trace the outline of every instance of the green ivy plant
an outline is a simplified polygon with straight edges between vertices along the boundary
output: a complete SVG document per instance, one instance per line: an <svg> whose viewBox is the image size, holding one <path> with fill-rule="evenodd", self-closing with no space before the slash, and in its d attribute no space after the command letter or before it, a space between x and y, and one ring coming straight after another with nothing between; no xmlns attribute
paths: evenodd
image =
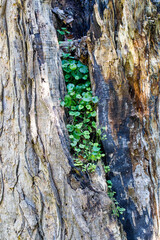
<svg viewBox="0 0 160 240"><path fill-rule="evenodd" d="M114 196L116 193L116 192L112 190L112 184L111 180L107 180L108 191L108 195L112 201L113 202L112 207L112 211L113 215L118 217L124 213L125 209L125 208L120 207L119 204Z"/></svg>
<svg viewBox="0 0 160 240"><path fill-rule="evenodd" d="M97 127L96 120L96 110L98 101L98 97L92 95L91 84L89 78L89 71L88 67L78 60L73 57L70 52L64 53L63 51L62 56L62 66L65 80L67 88L67 93L64 99L60 105L66 108L69 115L67 127L69 134L71 148L71 152L73 156L75 166L80 167L84 171L93 172L95 171L97 162L102 159L106 155L102 152L101 143L101 139L106 139L106 135L102 134L103 128ZM113 203L112 210L114 215L119 217L126 209L119 207L118 203L114 197L115 192L112 191L112 183L109 179L107 182L108 188L108 196L112 199ZM65 27L60 30L58 30L59 34L63 36L68 33ZM107 175L110 170L109 166L104 166L104 169Z"/></svg>
<svg viewBox="0 0 160 240"><path fill-rule="evenodd" d="M67 93L64 99L60 104L69 110L68 111L70 118L70 122L67 126L71 143L71 150L74 156L75 166L79 166L82 167L82 170L91 172L95 171L97 161L101 159L104 155L101 150L100 137L101 132L97 129L96 120L95 122L96 114L96 106L98 102L98 97L92 95L91 85L89 79L89 72L88 67L72 57L70 53L63 53L62 60L62 66L64 73L64 77L67 84Z"/></svg>
<svg viewBox="0 0 160 240"><path fill-rule="evenodd" d="M68 28L62 27L61 30L57 30L57 32L61 35L70 34L70 32L66 29Z"/></svg>
<svg viewBox="0 0 160 240"><path fill-rule="evenodd" d="M64 37L69 35L70 33L67 29L66 27L63 27L59 30L57 30L58 33L59 43L63 42L61 41L59 40L63 40Z"/></svg>

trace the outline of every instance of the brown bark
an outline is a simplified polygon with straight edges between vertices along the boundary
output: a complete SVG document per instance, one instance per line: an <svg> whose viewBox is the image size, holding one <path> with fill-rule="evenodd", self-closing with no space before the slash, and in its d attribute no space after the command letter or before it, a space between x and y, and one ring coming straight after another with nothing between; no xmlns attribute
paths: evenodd
<svg viewBox="0 0 160 240"><path fill-rule="evenodd" d="M57 239L96 239L117 239L115 240L126 239L121 235L119 227L116 221L111 215L111 202L107 196L105 178L100 164L98 173L93 174L92 182L87 176L74 168L69 151L69 145L67 132L65 128L63 109L60 106L60 99L64 96L65 86L63 77L56 33L53 23L53 16L51 10L51 1L47 0L28 0L24 1L16 0L5 0L0 2L0 53L1 57L0 66L0 94L1 98L0 111L0 225L0 239Z"/></svg>
<svg viewBox="0 0 160 240"><path fill-rule="evenodd" d="M117 198L121 205L126 208L126 212L122 221L129 240L140 239L160 239L159 218L160 211L159 192L159 186L160 176L159 172L160 160L159 154L160 150L159 138L160 134L160 125L159 66L160 61L159 34L159 10L160 5L159 1L141 0L143 1L134 0L97 1L94 6L93 21L90 30L88 43L90 58L90 65L93 87L100 100L98 109L100 125L105 126L107 138L103 143L106 154L106 160L110 164L111 170L110 177L113 183L113 186L117 193Z"/></svg>
<svg viewBox="0 0 160 240"><path fill-rule="evenodd" d="M120 203L126 210L122 223L128 240L156 240L160 238L159 221L159 182L160 178L159 171L160 153L159 138L160 111L159 86L159 64L160 60L159 39L159 13L160 5L159 0L152 1L148 0L96 0L93 8L93 1L84 0L80 1L22 0L2 0L0 4L0 100L0 239L72 239L119 240L126 239L116 220L111 214L111 201L108 197L104 173L100 163L97 168L97 172L89 176L74 167L69 150L68 134L65 127L65 118L64 111L60 106L60 99L65 95L65 86L63 78L57 38L54 26L55 17L51 8L59 6L64 10L66 19L73 10L73 20L71 30L75 37L79 38L86 34L89 27L88 40L88 45L91 81L94 93L99 96L98 115L99 124L106 127L107 140L102 141L106 155L106 162L110 164L111 171L110 175L117 198Z"/></svg>

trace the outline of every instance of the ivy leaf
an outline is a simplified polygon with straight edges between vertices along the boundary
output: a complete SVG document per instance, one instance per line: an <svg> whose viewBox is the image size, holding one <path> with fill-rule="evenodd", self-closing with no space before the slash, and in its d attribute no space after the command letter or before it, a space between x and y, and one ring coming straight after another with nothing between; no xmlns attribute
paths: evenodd
<svg viewBox="0 0 160 240"><path fill-rule="evenodd" d="M72 116L76 115L75 114L75 112L71 111L69 111L69 114Z"/></svg>
<svg viewBox="0 0 160 240"><path fill-rule="evenodd" d="M90 158L93 162L94 161L97 159L95 155L96 154L92 154L91 156L90 154Z"/></svg>
<svg viewBox="0 0 160 240"><path fill-rule="evenodd" d="M63 51L62 57L65 58L67 58L72 54L68 53L64 53Z"/></svg>
<svg viewBox="0 0 160 240"><path fill-rule="evenodd" d="M71 83L67 85L67 87L68 91L73 91L73 90L75 86L75 85Z"/></svg>
<svg viewBox="0 0 160 240"><path fill-rule="evenodd" d="M92 111L94 112L91 112L91 116L94 117L96 116L96 111Z"/></svg>
<svg viewBox="0 0 160 240"><path fill-rule="evenodd" d="M88 79L88 75L84 75L82 78L83 80L87 80Z"/></svg>
<svg viewBox="0 0 160 240"><path fill-rule="evenodd" d="M69 135L70 140L71 139L74 139L74 136L73 135Z"/></svg>
<svg viewBox="0 0 160 240"><path fill-rule="evenodd" d="M69 92L70 96L74 96L75 94L74 90L73 92L71 91Z"/></svg>
<svg viewBox="0 0 160 240"><path fill-rule="evenodd" d="M74 72L73 70L72 73L71 73L73 77L77 80L81 79L83 77L82 72L81 74L77 68Z"/></svg>
<svg viewBox="0 0 160 240"><path fill-rule="evenodd" d="M96 125L96 122L94 121L92 121L92 127L94 128L98 127Z"/></svg>
<svg viewBox="0 0 160 240"><path fill-rule="evenodd" d="M89 126L88 125L88 130L91 132L93 132L93 129Z"/></svg>
<svg viewBox="0 0 160 240"><path fill-rule="evenodd" d="M107 183L112 186L112 184L111 180L107 180Z"/></svg>
<svg viewBox="0 0 160 240"><path fill-rule="evenodd" d="M75 147L77 145L77 141L73 141L71 144L72 147Z"/></svg>
<svg viewBox="0 0 160 240"><path fill-rule="evenodd" d="M65 32L60 30L57 30L57 32L61 35L65 35Z"/></svg>
<svg viewBox="0 0 160 240"><path fill-rule="evenodd" d="M72 116L77 116L75 117L80 116L80 112L76 111L69 111L69 114Z"/></svg>
<svg viewBox="0 0 160 240"><path fill-rule="evenodd" d="M81 86L79 85L77 85L76 88L77 91L81 90Z"/></svg>
<svg viewBox="0 0 160 240"><path fill-rule="evenodd" d="M69 68L73 71L76 70L77 66L77 65L73 63L74 64L70 64Z"/></svg>
<svg viewBox="0 0 160 240"><path fill-rule="evenodd" d="M86 107L89 111L90 110L92 109L91 105L86 105Z"/></svg>
<svg viewBox="0 0 160 240"><path fill-rule="evenodd" d="M101 133L101 129L97 129L97 134L100 135L101 135L102 131Z"/></svg>
<svg viewBox="0 0 160 240"><path fill-rule="evenodd" d="M82 105L80 105L78 106L79 110L83 109L85 107Z"/></svg>
<svg viewBox="0 0 160 240"><path fill-rule="evenodd" d="M81 144L78 146L83 149L85 148L85 145Z"/></svg>
<svg viewBox="0 0 160 240"><path fill-rule="evenodd" d="M79 61L78 60L78 65L77 63L78 68L83 67L85 65L83 64Z"/></svg>
<svg viewBox="0 0 160 240"><path fill-rule="evenodd" d="M76 110L76 106L71 106L71 110L74 110L72 111Z"/></svg>
<svg viewBox="0 0 160 240"><path fill-rule="evenodd" d="M104 169L107 174L110 170L110 167L108 166L104 166Z"/></svg>
<svg viewBox="0 0 160 240"><path fill-rule="evenodd" d="M67 128L69 132L73 132L74 129L74 125L69 124L68 123Z"/></svg>
<svg viewBox="0 0 160 240"><path fill-rule="evenodd" d="M87 81L85 84L86 87L89 87L91 85L90 81Z"/></svg>
<svg viewBox="0 0 160 240"><path fill-rule="evenodd" d="M122 213L127 209L123 208L119 208L119 209L120 214L124 214Z"/></svg>
<svg viewBox="0 0 160 240"><path fill-rule="evenodd" d="M76 166L83 166L83 162L79 160L75 160L77 161L73 164Z"/></svg>
<svg viewBox="0 0 160 240"><path fill-rule="evenodd" d="M84 123L90 122L90 119L84 119Z"/></svg>
<svg viewBox="0 0 160 240"><path fill-rule="evenodd" d="M76 64L78 62L74 59L75 60L70 59L69 62L71 64Z"/></svg>
<svg viewBox="0 0 160 240"><path fill-rule="evenodd" d="M90 132L89 131L85 131L84 130L83 135L85 139L89 139L90 137Z"/></svg>
<svg viewBox="0 0 160 240"><path fill-rule="evenodd" d="M84 135L85 140L86 139L90 139L90 135Z"/></svg>
<svg viewBox="0 0 160 240"><path fill-rule="evenodd" d="M98 97L96 96L94 97L92 97L93 104L94 103L98 103Z"/></svg>
<svg viewBox="0 0 160 240"><path fill-rule="evenodd" d="M75 129L74 133L78 135L79 136L83 135L82 134L80 130L81 129Z"/></svg>
<svg viewBox="0 0 160 240"><path fill-rule="evenodd" d="M90 162L87 168L88 171L93 172L95 171L96 167L96 165L91 163Z"/></svg>
<svg viewBox="0 0 160 240"><path fill-rule="evenodd" d="M65 102L63 101L62 100L60 104L63 108L65 106Z"/></svg>
<svg viewBox="0 0 160 240"><path fill-rule="evenodd" d="M83 101L87 102L91 101L92 98L90 93L86 92L88 93L85 93L83 97Z"/></svg>
<svg viewBox="0 0 160 240"><path fill-rule="evenodd" d="M76 152L80 152L82 150L76 147L74 149Z"/></svg>
<svg viewBox="0 0 160 240"><path fill-rule="evenodd" d="M67 80L72 76L70 74L65 74L65 80Z"/></svg>
<svg viewBox="0 0 160 240"><path fill-rule="evenodd" d="M88 67L84 65L82 65L84 66L79 69L80 72L85 74L88 73Z"/></svg>
<svg viewBox="0 0 160 240"><path fill-rule="evenodd" d="M84 131L83 134L90 134L89 131Z"/></svg>
<svg viewBox="0 0 160 240"><path fill-rule="evenodd" d="M79 80L80 78L77 74L75 77L76 80Z"/></svg>
<svg viewBox="0 0 160 240"><path fill-rule="evenodd" d="M79 99L81 99L81 95L80 94L76 94L76 98Z"/></svg>
<svg viewBox="0 0 160 240"><path fill-rule="evenodd" d="M68 95L66 95L64 101L66 107L67 107L71 106L72 102L72 100L70 96Z"/></svg>
<svg viewBox="0 0 160 240"><path fill-rule="evenodd" d="M63 69L67 68L69 64L67 63L69 62L65 62L63 63L62 61L62 68L65 68Z"/></svg>
<svg viewBox="0 0 160 240"><path fill-rule="evenodd" d="M101 148L96 146L95 147L94 145L92 150L95 152L99 152Z"/></svg>
<svg viewBox="0 0 160 240"><path fill-rule="evenodd" d="M77 141L81 139L80 138L79 134L76 134L76 132L73 132L73 135L76 141L79 142Z"/></svg>
<svg viewBox="0 0 160 240"><path fill-rule="evenodd" d="M76 116L80 116L80 112L75 112L74 116L75 115Z"/></svg>
<svg viewBox="0 0 160 240"><path fill-rule="evenodd" d="M83 123L78 123L80 124L76 124L75 127L79 129L81 129L83 125Z"/></svg>
<svg viewBox="0 0 160 240"><path fill-rule="evenodd" d="M64 67L62 66L64 72L70 73L71 71L72 70L67 67Z"/></svg>

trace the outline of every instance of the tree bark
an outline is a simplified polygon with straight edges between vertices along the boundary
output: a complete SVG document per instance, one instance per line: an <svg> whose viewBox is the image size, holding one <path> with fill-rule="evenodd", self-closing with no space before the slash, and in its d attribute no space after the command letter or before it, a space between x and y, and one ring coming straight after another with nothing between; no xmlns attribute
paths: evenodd
<svg viewBox="0 0 160 240"><path fill-rule="evenodd" d="M60 106L60 99L64 97L65 87L63 77L56 33L53 23L53 17L50 0L2 0L0 4L0 50L1 62L0 67L0 94L1 98L0 109L0 230L0 239L6 240L19 239L53 239L57 240L66 239L91 239L95 240L106 239L115 239L117 240L126 239L116 220L111 214L111 201L107 195L107 188L104 173L100 163L99 162L98 171L89 177L81 172L73 166L72 157L70 157L68 135L65 127L64 116L64 111Z"/></svg>
<svg viewBox="0 0 160 240"><path fill-rule="evenodd" d="M156 240L160 238L159 219L160 210L159 206L160 158L160 142L159 138L160 128L159 67L160 60L159 37L159 22L160 0L98 0L94 1L84 0L79 1L65 0L54 1L48 0L1 0L0 5L0 122L0 239L54 239L59 240L63 239L124 240ZM124 216L121 220L124 230L119 222L112 216L111 201L107 195L107 187L101 163L98 164L96 172L88 176L75 167L70 152L68 134L65 126L66 122L64 109L60 107L60 102L66 92L63 76L56 32L54 25L55 21L52 8L60 5L67 15L72 12L73 21L71 30L76 39L86 35L89 29L87 42L88 46L90 74L93 91L99 98L97 122L106 129L107 139L102 141L106 155L106 162L110 165L111 171L109 176L113 183L113 189L117 192L116 197L121 206L126 209Z"/></svg>
<svg viewBox="0 0 160 240"><path fill-rule="evenodd" d="M159 19L160 1L139 0L118 0L112 1L97 1L94 6L93 21L90 30L88 43L90 60L90 67L92 78L92 84L96 94L100 99L98 108L99 116L99 124L106 127L107 140L103 141L104 148L106 153L106 160L109 164L111 168L110 176L118 201L126 210L122 222L127 235L127 240L152 239L160 239L160 204L159 200L160 176L160 104L159 73L160 53L159 42L160 38L159 31Z"/></svg>

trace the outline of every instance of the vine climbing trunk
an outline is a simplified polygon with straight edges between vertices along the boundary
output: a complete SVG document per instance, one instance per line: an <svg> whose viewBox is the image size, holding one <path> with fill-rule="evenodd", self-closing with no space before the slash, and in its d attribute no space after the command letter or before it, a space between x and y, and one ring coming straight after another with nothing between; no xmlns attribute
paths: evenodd
<svg viewBox="0 0 160 240"><path fill-rule="evenodd" d="M109 164L111 169L110 178L113 184L113 189L117 192L116 197L121 206L125 207L126 209L122 222L127 235L127 240L145 240L160 239L160 204L159 200L160 176L160 106L159 84L160 50L159 45L160 37L159 33L160 25L159 17L160 1L139 0L123 0L103 1L96 1L94 6L93 17L88 40L89 55L93 89L99 98L99 104L98 108L99 118L99 124L106 128L107 139L102 142L106 153L106 160Z"/></svg>
<svg viewBox="0 0 160 240"><path fill-rule="evenodd" d="M117 240L126 239L116 220L111 214L111 201L107 195L107 188L103 171L100 163L97 171L89 177L81 172L73 166L72 157L70 156L69 147L68 134L65 127L64 118L64 110L60 106L60 99L64 97L65 87L63 77L56 33L54 26L54 18L51 9L51 0L2 0L0 4L0 117L0 239L6 240L19 239L53 239L57 240L70 239L97 239L115 239Z"/></svg>

